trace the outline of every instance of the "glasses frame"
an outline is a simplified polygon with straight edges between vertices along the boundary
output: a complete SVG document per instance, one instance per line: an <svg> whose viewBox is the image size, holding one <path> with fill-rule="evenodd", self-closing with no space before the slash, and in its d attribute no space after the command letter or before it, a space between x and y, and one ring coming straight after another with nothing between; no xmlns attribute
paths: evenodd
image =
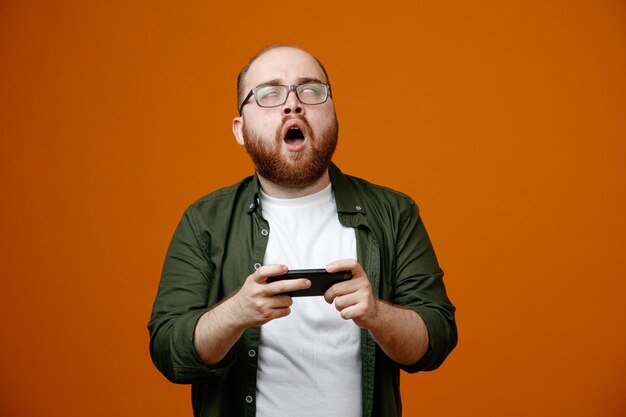
<svg viewBox="0 0 626 417"><path fill-rule="evenodd" d="M325 103L330 96L332 99L331 84L315 81L308 81L295 85L269 85L275 87L282 87L288 89L283 102L279 104L268 106L260 104L256 94L259 89L264 88L269 86L267 85L260 86L252 89L250 91L242 102L239 108L239 114L241 117L243 107L247 104L252 96L254 96L256 102L259 107L266 108L270 108L277 107L281 106L285 104L288 98L290 92L293 91L297 98L302 104L311 105L317 105ZM322 85L325 89L326 95L325 99L322 102L313 104L303 102L300 98L298 93L297 88L303 85L309 84L313 84L313 83Z"/></svg>

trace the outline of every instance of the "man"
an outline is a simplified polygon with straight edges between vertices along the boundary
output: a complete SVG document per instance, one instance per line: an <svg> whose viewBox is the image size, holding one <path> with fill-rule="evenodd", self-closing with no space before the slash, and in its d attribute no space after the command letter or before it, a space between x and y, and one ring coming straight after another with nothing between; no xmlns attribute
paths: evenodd
<svg viewBox="0 0 626 417"><path fill-rule="evenodd" d="M149 325L151 358L162 373L174 383L191 383L194 416L400 416L399 369L411 372L436 369L457 343L454 307L447 298L437 260L414 202L403 194L345 175L331 161L339 132L327 73L318 60L303 50L289 46L270 46L256 55L238 77L239 116L233 120L234 136L252 158L257 173L233 186L208 194L187 209L171 242ZM283 293L309 288L311 281L304 278L266 282L271 277L302 268L324 268L330 272L350 270L352 279L335 284L319 297L292 297Z"/></svg>

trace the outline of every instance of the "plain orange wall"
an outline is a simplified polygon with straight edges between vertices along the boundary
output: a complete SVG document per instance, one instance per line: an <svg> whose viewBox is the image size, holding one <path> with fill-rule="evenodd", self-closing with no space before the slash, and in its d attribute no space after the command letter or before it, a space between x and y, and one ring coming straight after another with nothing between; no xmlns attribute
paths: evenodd
<svg viewBox="0 0 626 417"><path fill-rule="evenodd" d="M329 70L340 124L340 144L335 160L344 171L402 190L418 201L445 273L448 290L458 309L460 344L438 372L402 376L405 416L626 416L626 360L625 289L626 7L623 1L402 1L372 2L323 0L312 3L195 1L92 2L3 0L0 6L1 279L0 416L191 416L189 387L169 384L149 362L147 323L168 241L185 207L200 196L251 173L251 163L231 135L230 122L235 113L235 75L251 55L265 44L276 41L296 43L318 56Z"/></svg>

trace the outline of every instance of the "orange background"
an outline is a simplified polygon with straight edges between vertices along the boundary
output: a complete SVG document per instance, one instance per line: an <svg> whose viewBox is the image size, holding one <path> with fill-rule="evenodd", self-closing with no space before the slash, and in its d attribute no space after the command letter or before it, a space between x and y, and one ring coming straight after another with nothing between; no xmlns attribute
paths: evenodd
<svg viewBox="0 0 626 417"><path fill-rule="evenodd" d="M251 162L232 136L229 125L236 112L235 76L256 49L275 41L296 43L319 57L330 73L340 125L340 145L334 161L346 172L402 190L418 201L445 273L449 293L458 308L459 345L439 371L402 376L406 416L626 416L625 234L626 62L626 5L621 1L425 1L274 3L237 1L49 2L3 0L0 4L1 282L0 414L4 416L191 416L189 387L169 384L149 362L147 323L168 241L185 207L199 197L251 173Z"/></svg>

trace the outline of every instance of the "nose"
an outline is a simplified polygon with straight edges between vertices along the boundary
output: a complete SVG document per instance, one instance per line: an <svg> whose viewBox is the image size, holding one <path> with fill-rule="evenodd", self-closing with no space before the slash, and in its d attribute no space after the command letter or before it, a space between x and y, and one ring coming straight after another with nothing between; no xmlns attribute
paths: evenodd
<svg viewBox="0 0 626 417"><path fill-rule="evenodd" d="M297 97L295 92L293 89L288 92L287 99L283 106L283 114L291 114L292 112L296 114L300 114L304 113L304 109L301 103Z"/></svg>

